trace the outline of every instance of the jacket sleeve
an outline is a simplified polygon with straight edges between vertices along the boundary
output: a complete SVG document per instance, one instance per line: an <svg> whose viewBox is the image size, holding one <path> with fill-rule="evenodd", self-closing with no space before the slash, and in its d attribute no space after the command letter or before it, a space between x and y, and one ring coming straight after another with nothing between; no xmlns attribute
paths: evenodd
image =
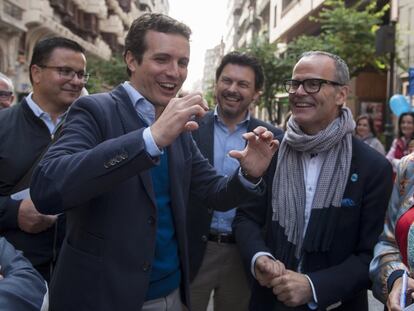
<svg viewBox="0 0 414 311"><path fill-rule="evenodd" d="M264 177L266 188L265 194L259 198L247 201L240 205L236 212L236 215L233 221L233 229L236 239L237 245L241 253L242 259L246 268L250 271L252 257L258 252L271 252L270 248L266 245L265 239L266 223L269 223L271 219L271 208L268 204L271 194L272 182L276 165L277 158L275 155Z"/></svg>
<svg viewBox="0 0 414 311"><path fill-rule="evenodd" d="M374 250L374 256L370 266L370 276L373 282L373 295L385 304L388 297L387 281L393 272L399 270L407 270L407 267L402 263L398 246L395 237L395 228L398 218L414 205L411 199L414 193L414 174L413 156L411 155L402 159L398 167L397 174L387 212L383 231Z"/></svg>
<svg viewBox="0 0 414 311"><path fill-rule="evenodd" d="M360 215L357 220L358 236L354 250L341 262L328 268L309 273L308 274L314 285L318 301L318 305L322 308L325 308L340 301L345 301L354 297L363 290L370 287L370 282L368 273L374 247L382 230L384 221L385 213L392 187L392 173L391 166L385 161L381 161L381 156L376 154L377 158L370 158L370 161L374 162L376 166L371 165L364 163L360 163L369 167L364 168L369 171L364 184L363 195L360 202Z"/></svg>
<svg viewBox="0 0 414 311"><path fill-rule="evenodd" d="M57 214L86 202L95 197L111 189L122 182L144 170L151 168L156 164L157 160L152 159L145 150L145 145L142 135L144 128L134 130L126 134L117 133L121 136L116 136L113 129L108 129L113 124L107 119L120 117L106 107L102 107L94 95L81 98L71 106L66 121L61 137L47 152L35 170L33 175L30 189L33 202L40 212L44 214ZM107 105L113 105L109 101Z"/></svg>
<svg viewBox="0 0 414 311"><path fill-rule="evenodd" d="M5 230L18 228L17 216L19 207L21 200L14 200L9 196L0 196L0 232L4 231Z"/></svg>
<svg viewBox="0 0 414 311"><path fill-rule="evenodd" d="M0 262L1 268L0 273L4 278L0 280L0 310L11 310L30 311L47 310L48 301L47 284L40 275L23 255L20 251L16 251L12 245L4 238L0 238Z"/></svg>

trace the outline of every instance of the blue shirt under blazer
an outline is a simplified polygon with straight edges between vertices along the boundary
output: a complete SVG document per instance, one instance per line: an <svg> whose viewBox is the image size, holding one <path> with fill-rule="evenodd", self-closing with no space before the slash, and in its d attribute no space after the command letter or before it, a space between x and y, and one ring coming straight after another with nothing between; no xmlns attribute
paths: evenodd
<svg viewBox="0 0 414 311"><path fill-rule="evenodd" d="M62 136L49 150L35 171L32 179L31 194L36 206L41 206L41 213L56 214L65 211L67 218L67 233L50 288L50 302L51 310L67 311L71 310L130 311L140 310L147 294L155 248L157 221L156 201L149 169L158 164L158 158L152 158L147 154L142 136L145 126L137 114L126 91L121 85L111 92L82 97L73 104L68 114ZM186 231L186 208L190 192L218 209L224 210L232 207L260 192L248 190L241 183L236 172L229 180L218 176L206 159L202 156L189 133L183 133L168 148L169 168L171 191L171 206L176 232L182 277L181 287L183 303L188 304L188 258Z"/></svg>
<svg viewBox="0 0 414 311"><path fill-rule="evenodd" d="M213 215L213 210L208 204L208 202L198 200L196 197L192 197L189 204L187 222L189 247L190 269L190 282L195 278L202 263L206 248L209 234L211 230L211 226ZM202 153L209 161L213 165L215 165L214 159L215 133L214 128L215 116L213 112L208 112L199 122L199 129L192 133L194 140ZM274 134L279 141L282 139L283 131L275 127L270 124L252 117L248 121L247 128L247 132L253 131L256 127L261 126L265 127Z"/></svg>

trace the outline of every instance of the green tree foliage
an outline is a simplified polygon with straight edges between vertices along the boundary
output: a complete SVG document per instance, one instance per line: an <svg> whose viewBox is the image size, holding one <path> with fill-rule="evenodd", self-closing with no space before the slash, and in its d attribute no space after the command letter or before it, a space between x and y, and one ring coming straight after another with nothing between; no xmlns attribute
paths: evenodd
<svg viewBox="0 0 414 311"><path fill-rule="evenodd" d="M368 66L379 69L384 69L384 58L375 55L375 33L381 23L381 19L389 8L389 3L378 10L376 5L376 1L372 1L363 8L363 1L359 1L351 7L345 7L345 0L329 0L324 3L325 6L320 13L318 17L310 19L321 24L321 33L316 37L303 35L298 37L288 45L288 54L297 57L305 51L312 50L322 50L333 53L338 55L346 61L349 67L351 76L356 76L360 70Z"/></svg>
<svg viewBox="0 0 414 311"><path fill-rule="evenodd" d="M277 120L275 105L276 99L276 93L283 92L283 81L291 76L292 60L285 57L279 56L276 53L276 44L269 44L268 35L256 37L251 44L242 50L243 52L247 52L255 56L259 60L262 65L264 70L265 80L261 98L260 99L259 106L266 109L271 122L276 122Z"/></svg>
<svg viewBox="0 0 414 311"><path fill-rule="evenodd" d="M126 72L126 66L121 55L114 55L109 61L103 60L93 56L88 57L87 62L88 71L90 72L91 76L86 87L90 94L101 92L109 91L114 87L128 79L128 76Z"/></svg>

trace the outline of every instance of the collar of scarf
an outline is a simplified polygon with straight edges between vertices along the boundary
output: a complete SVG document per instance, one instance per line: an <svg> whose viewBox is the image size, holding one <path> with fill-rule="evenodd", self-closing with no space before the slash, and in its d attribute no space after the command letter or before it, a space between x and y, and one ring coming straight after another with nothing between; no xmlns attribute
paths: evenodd
<svg viewBox="0 0 414 311"><path fill-rule="evenodd" d="M272 207L273 213L272 220L278 223L282 229L288 242L292 243L294 247L278 248L283 251L290 252L294 251L294 254L280 254L282 258L300 258L304 234L305 221L304 217L305 211L305 195L304 172L301 157L303 152L312 153L326 152L326 157L322 165L311 209L321 208L340 207L342 197L344 193L349 173L352 155L352 135L355 125L351 112L348 107L343 107L339 116L326 128L315 135L308 135L303 132L293 118L289 119L287 130L279 149L277 168L274 177L272 189Z"/></svg>

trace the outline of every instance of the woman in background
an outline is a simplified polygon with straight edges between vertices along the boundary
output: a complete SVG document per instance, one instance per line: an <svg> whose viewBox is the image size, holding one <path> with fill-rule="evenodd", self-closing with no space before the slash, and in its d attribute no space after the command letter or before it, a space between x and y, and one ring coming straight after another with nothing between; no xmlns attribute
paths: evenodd
<svg viewBox="0 0 414 311"><path fill-rule="evenodd" d="M368 115L360 115L356 120L355 136L385 156L385 151L384 147L377 137L372 118Z"/></svg>
<svg viewBox="0 0 414 311"><path fill-rule="evenodd" d="M390 149L386 156L388 160L392 163L395 172L398 164L401 158L409 153L408 147L408 143L414 138L414 112L405 112L400 115L398 122L398 137L394 139L394 140Z"/></svg>
<svg viewBox="0 0 414 311"><path fill-rule="evenodd" d="M399 164L392 194L387 210L383 233L380 235L379 240L374 249L374 256L370 265L370 276L373 282L373 289L374 296L387 305L388 311L401 310L400 305L400 299L402 287L402 277L405 272L408 276L407 293L409 297L414 291L414 202L414 153L412 153L402 159Z"/></svg>

